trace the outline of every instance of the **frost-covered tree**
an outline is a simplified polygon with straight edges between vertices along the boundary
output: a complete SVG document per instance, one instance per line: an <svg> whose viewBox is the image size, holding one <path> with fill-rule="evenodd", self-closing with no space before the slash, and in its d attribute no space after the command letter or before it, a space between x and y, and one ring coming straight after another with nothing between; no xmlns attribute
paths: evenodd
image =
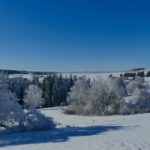
<svg viewBox="0 0 150 150"><path fill-rule="evenodd" d="M69 107L66 112L71 112L71 111L78 114L88 114L105 115L109 115L118 114L120 113L122 108L123 108L123 101L122 99L116 91L116 89L112 87L110 87L110 80L108 83L108 80L99 79L99 80L94 81L89 85L87 81L88 80L78 80L72 88L70 93L69 94L68 101L69 101L71 105Z"/></svg>
<svg viewBox="0 0 150 150"><path fill-rule="evenodd" d="M92 114L103 115L108 115L119 114L121 110L122 105L123 107L123 102L121 97L117 91L116 92L116 87L115 85L113 89L113 86L110 86L110 82L112 82L112 85L114 84L113 80L106 80L100 79L98 80L93 82L90 89L89 94L89 98L90 102L89 106L90 108L91 106L90 111Z"/></svg>
<svg viewBox="0 0 150 150"><path fill-rule="evenodd" d="M67 98L67 100L69 104L78 103L85 103L83 102L85 98L85 96L86 94L90 86L90 85L85 78L83 79L81 79L77 80L77 81L73 87L71 88L71 92L69 94Z"/></svg>
<svg viewBox="0 0 150 150"><path fill-rule="evenodd" d="M147 89L144 89L136 88L133 93L133 95L129 98L128 103L129 106L132 112L130 113L135 113L146 112L150 112L150 94L145 90Z"/></svg>
<svg viewBox="0 0 150 150"><path fill-rule="evenodd" d="M72 87L70 92L67 98L68 103L70 104L70 108L69 108L71 112L75 111L75 113L80 114L81 112L82 114L84 110L84 106L87 104L88 98L88 91L90 87L90 82L87 81L86 78L82 78L82 79L77 80L74 86Z"/></svg>
<svg viewBox="0 0 150 150"><path fill-rule="evenodd" d="M20 116L21 118L21 107L17 102L17 100L13 93L9 90L8 86L7 82L8 84L8 79L4 74L0 74L0 126L3 127L8 128L12 126L12 124L13 124L17 121Z"/></svg>
<svg viewBox="0 0 150 150"><path fill-rule="evenodd" d="M43 101L42 96L42 92L38 85L30 85L27 90L26 93L26 97L25 95L24 101L25 103L32 106L36 108L36 107L40 107L42 105Z"/></svg>

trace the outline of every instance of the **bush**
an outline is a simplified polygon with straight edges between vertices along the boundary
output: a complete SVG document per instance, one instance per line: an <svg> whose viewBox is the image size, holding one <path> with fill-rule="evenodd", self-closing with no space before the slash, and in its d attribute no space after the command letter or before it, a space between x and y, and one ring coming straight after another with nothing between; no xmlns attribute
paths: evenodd
<svg viewBox="0 0 150 150"><path fill-rule="evenodd" d="M119 92L117 94L116 86L118 82L119 81L111 79L106 80L108 81L100 79L99 80L93 81L89 87L89 84L84 80L80 80L76 82L76 83L69 94L68 99L69 99L70 105L65 112L66 113L73 114L73 113L77 114L88 115L109 115L118 114L122 113L121 109L121 107L122 109L124 104ZM110 87L110 83L111 81L112 85L116 85ZM117 81L117 83L113 83Z"/></svg>
<svg viewBox="0 0 150 150"><path fill-rule="evenodd" d="M65 113L69 114L90 115L100 115L129 114L142 113L146 112L150 112L150 94L148 91L148 87L147 87L143 84L144 82L144 78L142 77L136 77L135 80L131 80L127 85L127 90L130 95L131 96L127 97L126 88L125 84L123 80L119 78L114 78L110 77L106 80L101 79L92 81L89 85L86 79L78 80L72 88L70 93L69 94L68 99L70 104L66 110L65 109Z"/></svg>
<svg viewBox="0 0 150 150"><path fill-rule="evenodd" d="M19 125L17 130L20 132L38 131L45 130L49 130L53 128L54 128L55 125L54 124L52 120L53 119L51 119L47 117L39 111L32 107L28 107L28 108L23 110L24 113L22 117L19 121Z"/></svg>
<svg viewBox="0 0 150 150"><path fill-rule="evenodd" d="M137 113L146 112L150 112L150 94L144 89L136 88L133 93L133 94L130 98L128 104L130 108L132 111L132 113Z"/></svg>

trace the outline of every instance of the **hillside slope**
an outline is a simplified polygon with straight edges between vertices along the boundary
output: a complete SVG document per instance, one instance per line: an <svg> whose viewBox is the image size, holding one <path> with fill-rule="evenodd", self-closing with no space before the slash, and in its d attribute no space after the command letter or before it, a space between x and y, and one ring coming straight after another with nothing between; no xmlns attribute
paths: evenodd
<svg viewBox="0 0 150 150"><path fill-rule="evenodd" d="M145 114L126 116L112 116L108 117L86 116L77 116L75 115L69 116L62 113L62 109L58 108L52 108L50 109L44 109L41 111L48 116L52 117L57 124L57 128L55 130L51 131L38 132L18 134L6 135L0 135L0 149L5 150L27 150L25 149L32 150L34 149L39 150L43 149L46 150L80 150L78 149L87 150L101 150L99 149L108 150L150 150L150 134L149 130L150 124L150 114Z"/></svg>

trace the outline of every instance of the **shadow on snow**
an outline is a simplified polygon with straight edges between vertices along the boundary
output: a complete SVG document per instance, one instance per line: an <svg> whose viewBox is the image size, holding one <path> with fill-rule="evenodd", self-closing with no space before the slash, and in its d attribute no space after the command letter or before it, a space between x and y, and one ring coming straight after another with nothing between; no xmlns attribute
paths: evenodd
<svg viewBox="0 0 150 150"><path fill-rule="evenodd" d="M69 140L74 137L86 136L90 136L104 133L110 131L115 131L120 130L125 128L121 126L89 126L87 127L67 127L55 129L51 131L33 132L26 133L22 133L10 134L0 135L0 147L10 146L15 145L34 144L46 143L51 142L64 142Z"/></svg>

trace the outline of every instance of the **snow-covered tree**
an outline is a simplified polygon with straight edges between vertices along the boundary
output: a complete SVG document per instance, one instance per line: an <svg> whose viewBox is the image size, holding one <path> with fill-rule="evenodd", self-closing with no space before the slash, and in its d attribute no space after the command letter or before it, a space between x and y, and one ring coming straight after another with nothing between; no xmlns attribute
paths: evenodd
<svg viewBox="0 0 150 150"><path fill-rule="evenodd" d="M83 113L85 107L83 107L87 104L88 98L87 100L88 96L88 91L90 87L90 82L89 82L84 78L77 80L74 86L72 87L70 92L67 98L68 103L69 103L71 108L68 109L70 109L70 112L72 108L72 111L74 111L79 114L82 113Z"/></svg>
<svg viewBox="0 0 150 150"><path fill-rule="evenodd" d="M84 103L85 96L90 86L86 79L79 79L71 89L71 91L68 96L67 99L67 100L69 104L78 103Z"/></svg>
<svg viewBox="0 0 150 150"><path fill-rule="evenodd" d="M7 85L8 79L4 74L0 74L0 126L3 127L8 128L12 126L18 119L19 118L21 117L21 107L17 102L17 100L13 93L12 94L10 90L9 92L8 83Z"/></svg>
<svg viewBox="0 0 150 150"><path fill-rule="evenodd" d="M131 109L132 113L148 112L150 111L150 93L147 92L146 89L144 89L136 88L133 93L133 95L129 98L128 103L128 104Z"/></svg>
<svg viewBox="0 0 150 150"><path fill-rule="evenodd" d="M24 101L25 103L34 107L40 107L42 105L43 101L42 96L42 92L38 85L30 85L27 90L26 93L27 93L24 99Z"/></svg>
<svg viewBox="0 0 150 150"><path fill-rule="evenodd" d="M70 93L69 94L68 101L69 101L71 105L69 107L66 112L71 112L71 111L78 114L89 114L104 115L108 115L119 114L121 111L121 107L122 109L124 104L122 99L120 96L116 91L116 88L110 87L110 80L108 83L108 80L98 79L100 80L93 81L89 86L89 82L88 84L87 80L78 80L72 88Z"/></svg>
<svg viewBox="0 0 150 150"><path fill-rule="evenodd" d="M34 131L41 130L46 130L50 129L55 126L54 125L53 121L45 116L39 111L37 110L33 107L28 106L24 106L24 110L21 106L17 101L17 99L13 93L9 90L8 81L9 80L4 74L0 74L0 133L3 128L3 131L16 132Z"/></svg>
<svg viewBox="0 0 150 150"><path fill-rule="evenodd" d="M106 80L100 79L98 80L93 82L90 89L89 93L89 97L90 103L89 102L90 111L92 114L103 115L108 115L119 114L122 106L123 104L122 98L121 97L116 90L116 86L110 86L110 81L114 82L111 80Z"/></svg>

